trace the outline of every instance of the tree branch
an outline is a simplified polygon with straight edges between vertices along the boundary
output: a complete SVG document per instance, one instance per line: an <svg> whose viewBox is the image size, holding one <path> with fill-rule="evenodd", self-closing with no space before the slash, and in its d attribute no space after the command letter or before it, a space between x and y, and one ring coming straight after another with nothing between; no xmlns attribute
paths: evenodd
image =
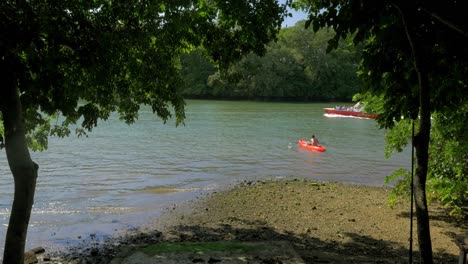
<svg viewBox="0 0 468 264"><path fill-rule="evenodd" d="M429 10L422 6L419 6L420 9L428 14L439 21L440 22L464 36L468 38L468 32L463 31L463 30L456 25L438 15L437 13L429 11Z"/></svg>

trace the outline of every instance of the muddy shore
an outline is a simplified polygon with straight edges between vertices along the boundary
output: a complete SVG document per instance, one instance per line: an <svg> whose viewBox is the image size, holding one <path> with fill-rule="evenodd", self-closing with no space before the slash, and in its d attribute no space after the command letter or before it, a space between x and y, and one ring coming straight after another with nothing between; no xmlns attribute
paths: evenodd
<svg viewBox="0 0 468 264"><path fill-rule="evenodd" d="M125 236L117 237L103 244L90 244L64 252L47 253L39 258L40 263L109 263L114 255L133 244L145 244L166 241L174 242L205 241L288 241L307 263L407 263L409 254L409 203L405 202L390 208L386 205L390 188L330 183L321 183L299 180L291 181L266 181L244 182L232 188L208 194L188 203L175 206L166 210L159 219L149 220L150 224ZM468 226L466 222L455 222L450 219L444 209L436 205L431 205L430 209L432 242L435 263L457 263L458 248L454 241L456 234L468 233ZM414 230L413 259L418 260L416 232Z"/></svg>

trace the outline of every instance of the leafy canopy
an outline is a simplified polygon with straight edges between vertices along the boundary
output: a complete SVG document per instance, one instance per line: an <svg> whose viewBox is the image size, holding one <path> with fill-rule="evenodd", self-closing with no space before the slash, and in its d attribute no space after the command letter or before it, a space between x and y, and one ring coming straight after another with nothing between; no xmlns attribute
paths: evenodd
<svg viewBox="0 0 468 264"><path fill-rule="evenodd" d="M311 25L316 32L319 28L332 27L336 33L334 37L330 39L328 49L332 50L338 47L339 39L351 35L355 43L363 43L364 45L359 75L364 82L366 90L377 96L382 95L383 110L379 116L379 124L384 127L392 127L402 116L416 118L420 107L418 97L419 90L411 47L408 41L401 15L401 9L414 11L411 15L410 28L416 37L416 42L421 46L420 53L424 54L422 63L430 75L430 103L433 111L444 111L448 105L456 107L466 101L468 84L466 77L468 73L468 50L466 46L468 42L468 31L464 12L465 2L453 0L443 2L425 1L378 1L366 0L354 1L338 0L334 1L322 0L297 0L295 5L309 13L309 19L306 25Z"/></svg>
<svg viewBox="0 0 468 264"><path fill-rule="evenodd" d="M99 119L107 119L111 112L118 112L121 119L128 123L134 122L138 117L138 110L142 104L150 105L155 113L165 121L175 113L177 125L184 120L184 102L179 93L181 83L179 56L199 46L203 46L216 62L225 67L249 52L264 53L266 43L274 39L287 10L274 0L260 1L183 0L117 1L102 0L90 1L61 0L49 1L17 1L7 0L0 3L0 49L2 72L0 77L4 80L14 80L19 90L28 133L33 135L32 139L44 145L48 134L67 136L70 132L68 126L80 122L79 132L90 130L97 125ZM51 125L48 119L60 116L62 121Z"/></svg>

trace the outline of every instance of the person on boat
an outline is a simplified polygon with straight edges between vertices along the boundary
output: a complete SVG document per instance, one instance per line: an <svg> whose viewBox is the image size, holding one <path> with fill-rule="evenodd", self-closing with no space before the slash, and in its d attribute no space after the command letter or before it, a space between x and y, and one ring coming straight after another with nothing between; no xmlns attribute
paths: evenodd
<svg viewBox="0 0 468 264"><path fill-rule="evenodd" d="M311 138L310 145L314 146L318 146L319 144L319 142L317 138L315 138L315 135L312 135Z"/></svg>

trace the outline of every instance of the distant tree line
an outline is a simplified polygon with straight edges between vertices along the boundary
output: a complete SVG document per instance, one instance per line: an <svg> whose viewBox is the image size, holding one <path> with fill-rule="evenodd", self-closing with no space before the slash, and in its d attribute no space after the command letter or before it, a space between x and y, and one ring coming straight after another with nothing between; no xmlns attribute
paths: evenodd
<svg viewBox="0 0 468 264"><path fill-rule="evenodd" d="M361 90L361 85L356 74L360 58L360 49L347 39L341 41L336 49L327 53L328 40L336 33L331 29L323 29L315 33L312 29L305 29L303 21L299 21L295 26L282 29L278 36L278 41L270 43L267 48L267 53L263 57L253 54L247 56L239 62L230 66L226 72L221 73L206 57L203 50L199 49L183 56L181 60L184 83L182 93L185 98L216 99L240 99L270 101L347 101L352 99L353 95Z"/></svg>

